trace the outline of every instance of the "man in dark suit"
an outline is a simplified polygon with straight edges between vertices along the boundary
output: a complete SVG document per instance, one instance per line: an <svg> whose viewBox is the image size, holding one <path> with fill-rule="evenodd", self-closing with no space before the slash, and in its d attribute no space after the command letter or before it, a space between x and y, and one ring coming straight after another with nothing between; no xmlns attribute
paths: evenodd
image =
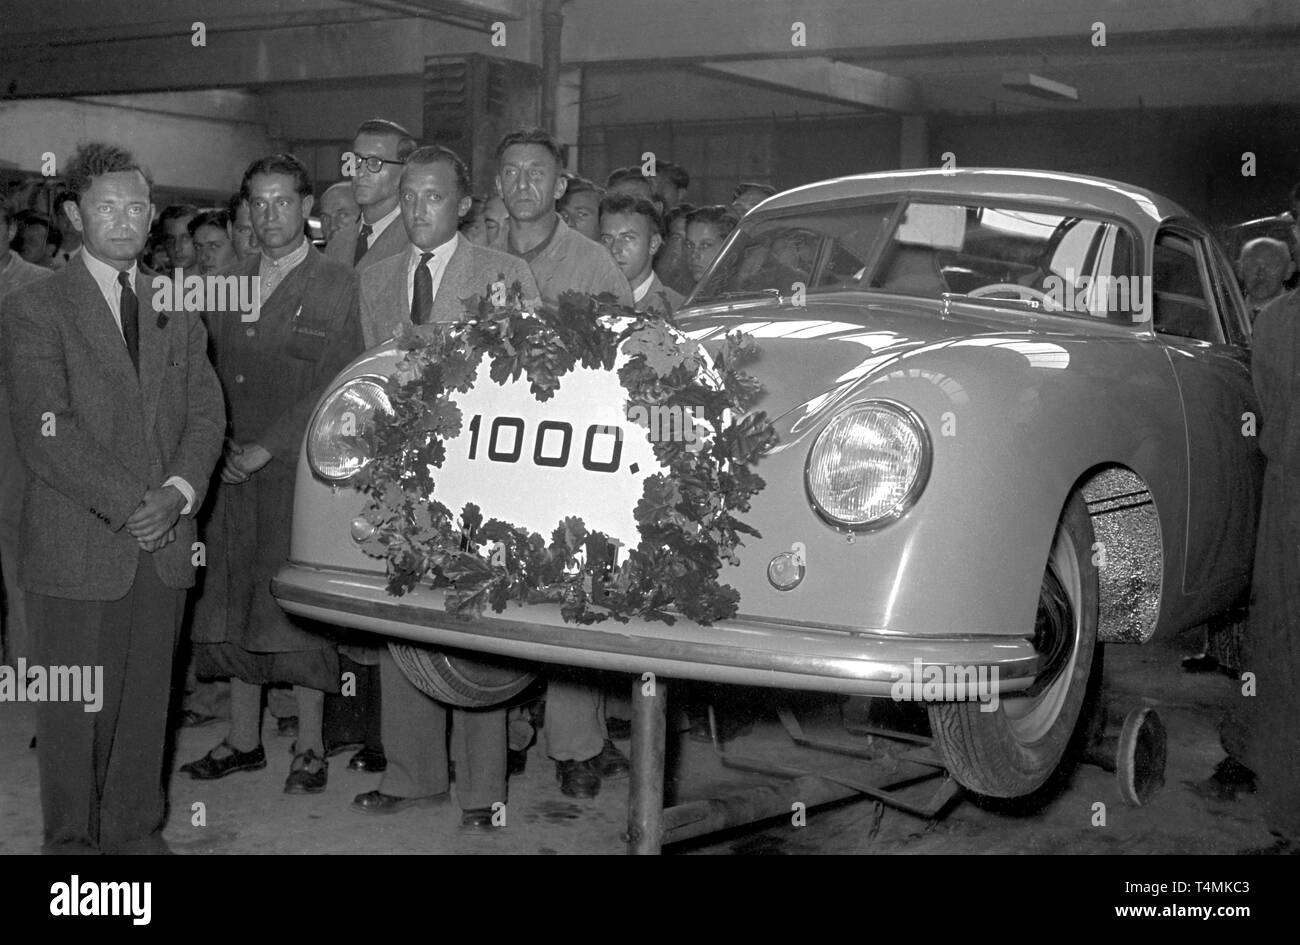
<svg viewBox="0 0 1300 945"><path fill-rule="evenodd" d="M227 271L239 280L260 280L261 304L257 319L249 324L236 312L209 312L213 358L228 403L230 430L214 502L207 520L208 570L195 609L193 636L197 675L231 679L231 722L228 737L203 758L180 768L195 779L211 779L267 765L260 735L262 686L276 683L293 684L299 711L299 730L286 793L318 793L326 788L327 772L321 731L324 693L340 691L337 644L315 626L288 616L270 595L269 582L288 557L295 477L299 453L312 410L330 382L362 349L355 274L346 266L329 261L306 240L302 228L313 202L307 169L293 155L279 154L254 161L242 179L261 253Z"/></svg>
<svg viewBox="0 0 1300 945"><path fill-rule="evenodd" d="M9 397L0 371L0 571L3 577L3 614L0 618L0 661L16 662L17 657L29 657L25 601L25 595L18 583L18 537L26 475L14 441L9 416ZM51 270L28 263L8 246L18 228L5 201L0 200L0 318L3 318L3 300L10 292L51 275Z"/></svg>
<svg viewBox="0 0 1300 945"><path fill-rule="evenodd" d="M171 673L187 589L194 584L194 519L221 448L224 419L220 388L207 356L207 335L197 314L155 310L155 290L135 265L153 218L150 182L128 152L110 145L90 143L75 155L67 171L69 188L78 197L65 210L83 239L83 251L55 276L19 290L5 300L2 347L16 442L29 474L21 524L20 581L27 593L36 662L44 666L103 667L102 710L88 713L81 702L40 702L36 710L45 849L50 852L165 852L162 764Z"/></svg>
<svg viewBox="0 0 1300 945"><path fill-rule="evenodd" d="M489 292L494 284L520 284L525 298L537 298L538 290L527 265L510 255L471 243L458 234L458 224L471 205L471 185L467 167L453 151L437 146L417 149L408 156L399 189L402 223L412 245L408 252L373 265L361 274L362 323L367 347L391 338L401 324L457 321L465 316L464 299ZM392 813L410 806L441 804L448 798L447 724L451 721L462 824L470 828L491 828L492 804L506 800L506 709L477 710L449 709L424 695L405 676L385 647L380 651L382 736L389 763L379 789L357 796L352 806L369 813Z"/></svg>

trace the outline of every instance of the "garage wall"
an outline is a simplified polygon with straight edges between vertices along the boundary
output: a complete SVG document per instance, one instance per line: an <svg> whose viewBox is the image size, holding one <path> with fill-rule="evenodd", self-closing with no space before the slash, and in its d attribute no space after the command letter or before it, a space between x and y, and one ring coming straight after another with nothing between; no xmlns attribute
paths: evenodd
<svg viewBox="0 0 1300 945"><path fill-rule="evenodd" d="M642 152L653 151L660 158L669 158L686 167L692 178L688 199L695 204L728 203L738 180L759 180L783 189L834 176L895 168L898 160L900 121L896 116L870 115L708 122L584 125L579 143L579 172L601 181L616 167L640 162Z"/></svg>
<svg viewBox="0 0 1300 945"><path fill-rule="evenodd" d="M1290 105L1224 109L1135 110L1065 114L1057 112L1014 116L942 116L932 120L930 147L936 166L945 150L954 152L959 166L1018 166L1075 172L1113 178L1142 186L1174 199L1212 226L1221 226L1286 210L1286 193L1300 178L1300 109ZM1248 150L1256 155L1256 176L1242 176L1242 154Z"/></svg>

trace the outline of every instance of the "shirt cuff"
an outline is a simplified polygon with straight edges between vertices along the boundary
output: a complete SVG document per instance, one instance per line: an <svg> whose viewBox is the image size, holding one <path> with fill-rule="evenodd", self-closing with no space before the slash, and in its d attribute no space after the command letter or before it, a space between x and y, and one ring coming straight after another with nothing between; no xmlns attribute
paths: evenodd
<svg viewBox="0 0 1300 945"><path fill-rule="evenodd" d="M169 478L163 483L163 487L169 486L173 486L182 493L186 500L185 504L181 511L180 515L188 515L191 511L195 498L195 492L192 486L185 480L177 475Z"/></svg>

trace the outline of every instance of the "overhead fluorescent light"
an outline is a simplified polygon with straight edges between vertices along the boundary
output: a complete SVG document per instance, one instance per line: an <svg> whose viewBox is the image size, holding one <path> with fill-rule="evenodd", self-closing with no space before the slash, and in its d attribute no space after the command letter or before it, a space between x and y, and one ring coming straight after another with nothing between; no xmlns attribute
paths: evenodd
<svg viewBox="0 0 1300 945"><path fill-rule="evenodd" d="M1002 86L1010 90L1021 92L1043 98L1078 101L1078 90L1074 87L1027 72L1005 72L1002 78Z"/></svg>

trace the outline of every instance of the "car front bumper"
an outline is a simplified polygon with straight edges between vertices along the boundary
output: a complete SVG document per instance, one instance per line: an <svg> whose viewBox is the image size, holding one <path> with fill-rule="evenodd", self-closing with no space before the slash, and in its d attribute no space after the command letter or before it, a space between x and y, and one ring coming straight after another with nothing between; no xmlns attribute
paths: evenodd
<svg viewBox="0 0 1300 945"><path fill-rule="evenodd" d="M271 592L286 611L297 616L428 645L461 649L519 659L621 672L726 683L889 698L897 680L914 678L929 667L983 670L1001 695L1027 689L1033 682L1040 660L1029 641L1020 637L960 635L921 637L890 632L761 619L744 615L707 627L679 618L674 624L636 619L624 624L611 620L588 627L563 622L558 605L510 605L503 613L468 619L445 611L441 591L424 585L400 598L388 594L383 574L320 568L289 562L272 581Z"/></svg>

